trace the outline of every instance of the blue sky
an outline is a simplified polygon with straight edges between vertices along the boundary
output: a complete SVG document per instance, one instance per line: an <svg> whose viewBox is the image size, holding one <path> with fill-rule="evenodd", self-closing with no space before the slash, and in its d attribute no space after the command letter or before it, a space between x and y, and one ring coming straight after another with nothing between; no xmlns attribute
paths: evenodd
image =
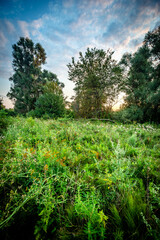
<svg viewBox="0 0 160 240"><path fill-rule="evenodd" d="M50 1L44 0L0 0L0 95L5 96L10 88L9 77L13 74L12 67L12 45L16 43L20 37L28 37L32 39L34 43L40 42L47 54L47 62L43 68L56 73L58 77L65 85L64 95L70 97L74 94L73 88L74 86L72 82L68 80L68 70L66 65L71 62L72 57L78 59L79 51L85 52L88 47L95 47L106 50L109 48L115 51L114 58L119 60L124 52L135 52L141 44L146 33L151 30L160 25L160 0L54 0ZM8 100L4 97L5 105L11 106Z"/></svg>

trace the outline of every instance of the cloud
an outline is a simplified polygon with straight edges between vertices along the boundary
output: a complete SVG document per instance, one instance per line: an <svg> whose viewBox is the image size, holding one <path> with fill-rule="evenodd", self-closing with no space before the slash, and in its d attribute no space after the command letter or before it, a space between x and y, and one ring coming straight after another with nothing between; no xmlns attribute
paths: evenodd
<svg viewBox="0 0 160 240"><path fill-rule="evenodd" d="M5 23L7 27L8 32L11 33L15 32L15 28L13 24L8 20L5 20Z"/></svg>
<svg viewBox="0 0 160 240"><path fill-rule="evenodd" d="M39 30L41 30L39 29L43 26L43 22L41 18L39 19L37 19L30 22L23 21L19 20L18 23L19 26L21 30L23 37L27 37L30 38L32 33L33 36L36 36L41 35L42 36Z"/></svg>
<svg viewBox="0 0 160 240"><path fill-rule="evenodd" d="M92 9L93 11L93 9L102 8L104 9L111 5L114 1L115 0L85 0L83 1L76 1L78 2L78 6L79 8L84 10L84 8L87 12L88 9Z"/></svg>
<svg viewBox="0 0 160 240"><path fill-rule="evenodd" d="M141 46L143 39L145 35L148 31L153 29L160 15L160 5L159 1L155 0L151 1L151 0L142 1L144 0L135 1L131 0L132 1L122 0L118 1L115 0L112 6L112 12L108 11L109 15L112 16L108 22L106 20L106 28L102 35L102 39L98 38L102 43L108 45L108 43L116 50L118 59L122 53L126 51L132 51L130 52L136 51L139 46Z"/></svg>
<svg viewBox="0 0 160 240"><path fill-rule="evenodd" d="M41 18L33 21L32 20L31 26L36 29L40 29L43 25L43 22Z"/></svg>
<svg viewBox="0 0 160 240"><path fill-rule="evenodd" d="M142 45L142 43L143 39L141 38L137 38L139 39L134 39L129 42L130 47L135 49Z"/></svg>
<svg viewBox="0 0 160 240"><path fill-rule="evenodd" d="M41 18L36 20L35 20L31 22L30 26L32 35L35 36L37 36L39 40L43 40L43 37L40 31L41 27L42 29L43 24L43 20Z"/></svg>
<svg viewBox="0 0 160 240"><path fill-rule="evenodd" d="M61 81L66 85L64 93L70 95L71 82L67 80L67 69L66 64L70 63L72 57L79 58L79 51L85 52L88 47L92 48L95 47L106 50L110 48L115 51L114 58L119 60L125 51L134 52L141 45L145 34L150 30L150 31L160 24L160 4L159 0L73 0L49 0L51 1L46 0L45 5L47 10L43 11L43 4L39 15L40 2L36 5L19 0L18 2L25 8L22 12L15 3L11 17L6 12L6 17L2 18L0 22L0 42L4 50L0 57L3 61L4 54L9 57L8 63L4 66L3 76L9 72L8 67L9 65L11 69L11 64L12 60L11 55L12 50L11 45L16 42L20 36L31 38L34 43L40 42L47 54L47 63L44 68L56 73ZM35 10L31 12L31 6ZM18 14L18 10L22 14Z"/></svg>
<svg viewBox="0 0 160 240"><path fill-rule="evenodd" d="M63 7L66 8L71 8L73 6L74 2L74 0L64 0L63 3Z"/></svg>
<svg viewBox="0 0 160 240"><path fill-rule="evenodd" d="M154 30L155 29L160 26L160 21L157 21L155 24Z"/></svg>
<svg viewBox="0 0 160 240"><path fill-rule="evenodd" d="M3 33L4 32L0 32L0 45L2 48L5 47L5 46L8 41L8 40Z"/></svg>
<svg viewBox="0 0 160 240"><path fill-rule="evenodd" d="M27 22L23 21L18 21L18 23L20 27L21 31L23 35L23 37L27 37L30 38L30 35L28 29L29 24Z"/></svg>

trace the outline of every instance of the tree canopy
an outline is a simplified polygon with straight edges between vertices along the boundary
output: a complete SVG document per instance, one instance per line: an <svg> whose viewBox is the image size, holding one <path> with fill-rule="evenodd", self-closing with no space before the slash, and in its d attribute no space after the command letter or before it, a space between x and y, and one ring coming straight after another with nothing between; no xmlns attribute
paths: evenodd
<svg viewBox="0 0 160 240"><path fill-rule="evenodd" d="M17 44L13 44L13 53L12 51L13 59L13 68L14 72L13 76L9 79L12 83L9 93L7 95L10 99L14 100L15 105L14 106L16 112L24 114L28 113L36 108L36 102L41 95L45 92L50 83L52 85L52 90L54 84L56 91L53 93L59 94L61 91L62 96L62 89L65 85L60 82L55 74L46 70L41 71L42 64L45 64L46 59L46 55L45 51L42 46L38 43L34 44L32 40L28 38L21 37Z"/></svg>
<svg viewBox="0 0 160 240"><path fill-rule="evenodd" d="M3 99L4 98L0 97L0 110L3 110L5 108L3 103Z"/></svg>
<svg viewBox="0 0 160 240"><path fill-rule="evenodd" d="M36 100L37 100L41 91L42 76L41 75L41 65L45 63L46 58L46 54L45 51L39 43L35 44L30 39L21 37L19 41L15 44L12 46L13 50L12 54L13 56L13 68L14 72L13 76L9 79L12 83L12 85L10 91L7 96L15 102L15 110L19 113L24 113L28 112L33 109L34 109Z"/></svg>
<svg viewBox="0 0 160 240"><path fill-rule="evenodd" d="M113 58L113 51L94 48L87 48L86 53L79 52L79 57L77 61L73 57L71 63L67 64L68 70L69 80L75 83L75 95L71 104L75 114L75 116L89 118L93 118L106 116L108 112L111 112L113 107L121 92L125 92L124 102L125 112L125 117L131 120L144 121L159 121L160 117L160 25L159 27L147 33L141 47L134 53L125 53L118 64ZM7 96L15 102L14 106L17 113L25 114L31 112L38 116L45 114L52 115L63 116L65 100L63 94L64 84L60 82L55 74L46 70L42 70L42 66L46 61L46 53L42 46L38 43L34 44L31 39L21 37L19 41L13 45L13 67L14 73L9 79L12 83L10 90Z"/></svg>
<svg viewBox="0 0 160 240"><path fill-rule="evenodd" d="M76 94L75 99L75 104L77 113L81 116L86 117L99 116L103 110L107 108L111 109L116 97L118 96L119 88L121 81L121 70L116 61L112 59L113 52L109 50L106 53L104 50L95 48L91 49L88 48L84 56L80 51L79 55L79 59L76 63L74 58L72 58L72 63L69 63L68 66L69 79L75 83L75 90L74 88Z"/></svg>
<svg viewBox="0 0 160 240"><path fill-rule="evenodd" d="M127 54L129 53L124 54L120 62L121 66L123 66L125 82L124 80L124 90L126 94L125 101L127 107L134 106L134 109L137 109L136 112L140 111L140 119L137 118L137 120L148 121L159 121L160 117L160 65L159 61L160 57L160 27L150 32L148 32L145 37L143 44L134 54Z"/></svg>

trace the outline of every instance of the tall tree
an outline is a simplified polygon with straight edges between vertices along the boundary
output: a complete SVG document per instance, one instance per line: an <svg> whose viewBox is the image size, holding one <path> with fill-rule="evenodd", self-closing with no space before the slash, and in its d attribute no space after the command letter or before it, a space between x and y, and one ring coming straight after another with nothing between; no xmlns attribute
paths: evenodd
<svg viewBox="0 0 160 240"><path fill-rule="evenodd" d="M56 74L53 73L46 70L44 70L42 74L42 79L43 79L45 84L43 88L43 92L46 93L52 93L56 95L60 95L63 96L63 92L64 84L61 82L59 80Z"/></svg>
<svg viewBox="0 0 160 240"><path fill-rule="evenodd" d="M148 32L145 37L144 41L144 45L149 47L150 50L153 63L153 66L154 70L152 76L152 81L150 85L150 90L151 88L150 95L148 96L151 107L150 105L150 107L152 114L152 119L156 121L160 121L160 26L159 26L151 32Z"/></svg>
<svg viewBox="0 0 160 240"><path fill-rule="evenodd" d="M160 26L158 27L152 31L149 31L146 35L144 39L144 45L146 45L150 48L151 52L151 53L155 58L156 60L160 60Z"/></svg>
<svg viewBox="0 0 160 240"><path fill-rule="evenodd" d="M143 113L143 118L146 118L147 110L148 112L149 106L148 97L150 93L150 85L152 81L152 74L153 70L152 63L150 56L151 56L149 48L147 46L143 46L137 50L137 52L132 55L126 54L122 57L121 62L121 64L127 66L128 67L126 72L125 73L125 79L124 90L126 94L125 101L125 102L128 108L129 107L135 106L137 110L140 109L140 118L142 121L142 115ZM124 68L126 71L126 67ZM138 121L138 117L137 115L137 119Z"/></svg>
<svg viewBox="0 0 160 240"><path fill-rule="evenodd" d="M72 63L68 64L69 72L68 70L69 75L69 79L75 83L75 89L76 94L75 99L75 103L78 114L84 117L88 117L97 116L107 107L111 109L115 99L118 95L120 82L121 82L121 70L117 64L115 60L112 59L113 52L109 50L106 53L104 50L95 48L91 49L88 48L84 56L80 51L79 55L79 59L76 63L73 57L72 59Z"/></svg>
<svg viewBox="0 0 160 240"><path fill-rule="evenodd" d="M159 121L160 117L160 58L160 26L158 28L146 34L142 47L137 50L133 55L129 54L125 54L122 58L120 64L125 67L123 69L125 73L124 75L125 77L124 92L125 90L126 96L125 101L128 107L136 107L138 113L138 108L143 114L143 121ZM142 120L142 114L140 119Z"/></svg>
<svg viewBox="0 0 160 240"><path fill-rule="evenodd" d="M146 105L146 97L149 93L150 89L149 88L149 83L151 82L152 78L151 74L152 72L152 63L150 60L150 52L148 48L146 47L141 47L130 59L130 67L127 79L126 78L125 90L127 94L126 100L128 104L129 105L133 104L134 105L141 106L141 107Z"/></svg>
<svg viewBox="0 0 160 240"><path fill-rule="evenodd" d="M45 81L45 83L43 87L43 93L38 99L35 104L35 111L32 113L37 117L41 117L45 115L45 117L49 117L53 118L62 117L64 113L65 107L65 100L63 94L63 90L64 84L59 81L56 75L51 72L44 70L42 74L42 77Z"/></svg>
<svg viewBox="0 0 160 240"><path fill-rule="evenodd" d="M6 109L5 108L5 106L3 104L3 99L4 98L0 97L0 110Z"/></svg>
<svg viewBox="0 0 160 240"><path fill-rule="evenodd" d="M15 44L12 46L13 50L12 54L13 56L13 68L14 72L13 76L9 79L12 83L10 91L7 95L10 99L14 100L15 104L15 110L19 113L25 113L35 108L35 103L41 91L41 85L44 80L42 76L41 67L41 65L45 63L46 58L46 54L45 51L39 43L35 44L33 43L31 39L21 37L19 41Z"/></svg>

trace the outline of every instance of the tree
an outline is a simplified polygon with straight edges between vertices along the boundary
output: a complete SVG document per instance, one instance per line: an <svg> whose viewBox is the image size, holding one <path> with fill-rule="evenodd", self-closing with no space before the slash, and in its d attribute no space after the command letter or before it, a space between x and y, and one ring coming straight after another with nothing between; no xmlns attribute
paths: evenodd
<svg viewBox="0 0 160 240"><path fill-rule="evenodd" d="M34 113L35 116L37 117L41 117L45 115L45 116L50 117L54 117L52 118L58 117L62 117L64 113L65 108L64 99L62 95L57 95L53 93L49 92L51 93L45 93L39 97L37 101L36 102L36 107Z"/></svg>
<svg viewBox="0 0 160 240"><path fill-rule="evenodd" d="M3 104L3 99L4 98L0 97L0 110L6 109L5 108L5 106Z"/></svg>
<svg viewBox="0 0 160 240"><path fill-rule="evenodd" d="M43 91L42 95L38 98L35 104L35 111L31 113L37 117L41 117L45 115L45 117L62 117L64 113L65 106L65 102L63 94L63 90L64 84L59 81L56 74L55 74L46 70L44 70L42 74L42 77L45 82L45 83L43 86Z"/></svg>
<svg viewBox="0 0 160 240"><path fill-rule="evenodd" d="M144 45L149 47L148 48L150 49L153 65L154 70L152 74L152 81L150 85L150 94L148 97L150 104L150 114L152 114L152 119L154 119L156 121L160 121L160 25L159 27L155 29L151 32L148 32L145 37L144 41Z"/></svg>
<svg viewBox="0 0 160 240"><path fill-rule="evenodd" d="M129 75L126 82L126 90L127 96L126 100L129 105L133 104L139 106L144 106L146 103L146 97L149 93L150 89L149 88L149 83L151 82L152 78L151 74L153 69L152 68L152 63L150 60L150 53L148 48L146 47L142 47L132 56L130 64L131 63L129 74Z"/></svg>
<svg viewBox="0 0 160 240"><path fill-rule="evenodd" d="M138 112L143 112L144 117L145 116L149 106L148 101L148 96L150 93L150 86L152 79L152 73L153 69L152 64L150 57L150 51L148 47L147 46L143 46L137 50L137 52L132 55L126 54L122 57L121 62L121 64L126 64L127 68L128 66L127 76L125 72L125 76L124 90L126 94L125 101L126 104L129 109L142 109ZM140 120L142 120L142 114L139 115L141 115L139 119ZM129 62L125 61L125 60L126 56L128 61ZM135 111L130 111L130 113ZM138 121L138 117L137 115L137 119Z"/></svg>
<svg viewBox="0 0 160 240"><path fill-rule="evenodd" d="M121 66L123 66L125 83L124 86L124 90L126 94L125 102L131 115L133 109L139 109L135 112L140 112L139 120L144 121L159 121L160 117L160 57L160 26L158 28L146 34L142 47L137 50L133 55L129 54L124 54L120 62ZM134 119L134 116L131 118ZM138 114L137 117L138 121Z"/></svg>
<svg viewBox="0 0 160 240"><path fill-rule="evenodd" d="M75 89L76 95L74 100L76 108L76 110L80 116L87 117L98 116L107 107L111 109L116 97L118 96L119 91L119 87L121 80L121 68L117 65L116 61L112 59L113 51L112 53L109 49L106 53L104 50L100 50L95 48L91 49L88 48L84 56L80 51L79 55L79 59L76 63L73 57L72 59L72 63L68 64L69 72L68 70L69 75L69 79L75 83Z"/></svg>
<svg viewBox="0 0 160 240"><path fill-rule="evenodd" d="M63 91L62 89L64 88L64 84L58 80L57 75L51 72L49 72L46 70L44 70L42 74L42 75L43 80L44 78L45 84L43 88L43 92L46 93L54 93L55 95L59 95L63 96Z"/></svg>
<svg viewBox="0 0 160 240"><path fill-rule="evenodd" d="M151 32L149 31L146 35L144 39L144 45L148 46L150 48L151 52L151 53L155 58L156 60L160 60L160 26L158 27L152 31Z"/></svg>
<svg viewBox="0 0 160 240"><path fill-rule="evenodd" d="M13 83L11 87L10 91L7 95L10 99L14 100L15 104L15 110L19 113L24 113L24 114L35 108L35 103L39 96L42 90L41 88L44 78L43 80L41 69L41 65L45 63L46 58L46 54L45 51L39 43L35 44L30 39L21 37L19 41L11 47L13 47L13 53L12 51L13 59L13 66L14 74L9 80Z"/></svg>

